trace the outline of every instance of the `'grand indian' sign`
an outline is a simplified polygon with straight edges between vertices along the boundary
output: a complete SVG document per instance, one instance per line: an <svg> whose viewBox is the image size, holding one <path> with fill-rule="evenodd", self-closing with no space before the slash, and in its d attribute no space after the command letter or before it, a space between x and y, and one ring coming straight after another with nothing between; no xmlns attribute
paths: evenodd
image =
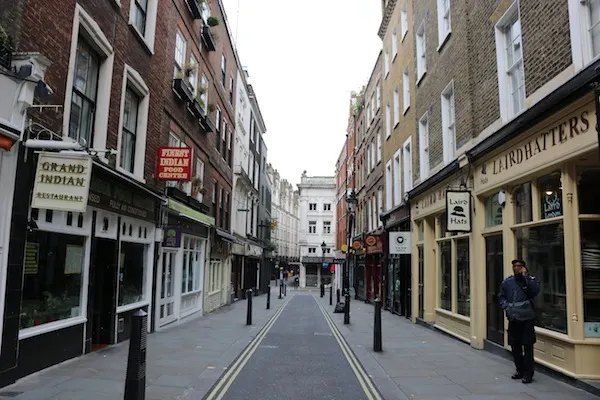
<svg viewBox="0 0 600 400"><path fill-rule="evenodd" d="M577 154L590 149L597 145L597 138L595 134L596 118L595 114L594 103L590 102L559 122L550 125L521 141L510 149L484 163L478 168L476 180L478 192L503 184L513 178L536 170L548 165L560 162Z"/></svg>
<svg viewBox="0 0 600 400"><path fill-rule="evenodd" d="M38 159L31 208L37 208L77 212L85 212L87 207L92 163L91 158L87 155L79 155L41 152Z"/></svg>

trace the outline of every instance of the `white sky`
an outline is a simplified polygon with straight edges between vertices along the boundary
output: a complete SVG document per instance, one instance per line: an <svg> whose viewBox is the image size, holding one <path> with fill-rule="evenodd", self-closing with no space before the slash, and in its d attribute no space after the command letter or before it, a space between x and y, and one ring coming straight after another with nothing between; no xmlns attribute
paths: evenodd
<svg viewBox="0 0 600 400"><path fill-rule="evenodd" d="M267 128L264 138L268 149L267 159L280 173L282 177L298 184L303 170L307 170L308 175L334 175L336 162L345 140L350 92L367 84L381 47L381 42L377 34L381 19L381 2L377 0L324 0L302 1L280 0L222 0L226 10L228 22L237 46L242 65L248 67L249 83L253 85Z"/></svg>

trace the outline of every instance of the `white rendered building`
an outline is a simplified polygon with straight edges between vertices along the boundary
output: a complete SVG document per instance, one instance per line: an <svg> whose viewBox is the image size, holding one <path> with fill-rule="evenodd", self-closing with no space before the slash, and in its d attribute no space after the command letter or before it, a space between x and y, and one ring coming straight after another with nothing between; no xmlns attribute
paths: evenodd
<svg viewBox="0 0 600 400"><path fill-rule="evenodd" d="M298 186L300 198L300 226L299 230L300 260L302 264L300 268L300 287L320 286L321 282L328 284L332 282L330 268L334 260L334 255L336 232L336 212L335 208L336 200L336 184L334 176L328 177L319 176L308 177L305 170L301 178L301 182Z"/></svg>

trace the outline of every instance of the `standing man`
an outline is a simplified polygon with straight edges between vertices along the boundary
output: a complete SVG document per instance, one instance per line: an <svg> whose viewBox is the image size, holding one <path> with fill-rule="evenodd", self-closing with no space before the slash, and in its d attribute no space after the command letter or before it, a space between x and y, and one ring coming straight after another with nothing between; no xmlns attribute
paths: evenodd
<svg viewBox="0 0 600 400"><path fill-rule="evenodd" d="M540 290L539 281L534 277L528 275L528 271L525 261L517 259L512 261L512 266L514 275L507 278L502 282L498 296L500 305L505 312L509 321L508 334L508 342L511 347L516 369L516 373L511 376L512 379L522 379L522 383L527 384L531 383L534 373L534 343L536 342L535 327L536 314L533 300L538 294Z"/></svg>

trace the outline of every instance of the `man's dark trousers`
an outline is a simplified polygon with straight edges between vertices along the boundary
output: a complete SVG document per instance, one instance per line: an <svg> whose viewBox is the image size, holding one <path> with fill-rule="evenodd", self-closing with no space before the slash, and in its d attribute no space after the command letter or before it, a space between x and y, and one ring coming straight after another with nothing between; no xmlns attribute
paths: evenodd
<svg viewBox="0 0 600 400"><path fill-rule="evenodd" d="M534 372L534 343L536 342L535 331L535 323L532 319L531 321L509 321L509 343L512 349L512 353L517 372L525 378L533 378Z"/></svg>

